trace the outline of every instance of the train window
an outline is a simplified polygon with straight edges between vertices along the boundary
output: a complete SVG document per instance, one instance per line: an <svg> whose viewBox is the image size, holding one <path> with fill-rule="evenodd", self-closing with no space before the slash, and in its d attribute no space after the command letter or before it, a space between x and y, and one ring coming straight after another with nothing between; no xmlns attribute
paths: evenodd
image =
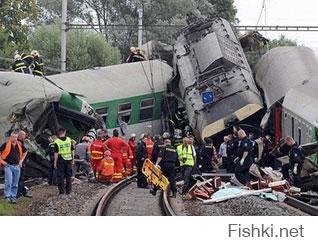
<svg viewBox="0 0 318 246"><path fill-rule="evenodd" d="M284 113L284 117L286 120L287 116L287 113Z"/></svg>
<svg viewBox="0 0 318 246"><path fill-rule="evenodd" d="M106 123L108 114L108 107L102 107L104 108L99 108L95 109L97 113L98 114L102 117L104 122Z"/></svg>
<svg viewBox="0 0 318 246"><path fill-rule="evenodd" d="M301 136L302 138L301 133L301 128L298 128L298 144L301 144Z"/></svg>
<svg viewBox="0 0 318 246"><path fill-rule="evenodd" d="M128 124L129 123L130 123L132 108L130 101L129 103L120 104L119 106L118 113L118 121L122 121Z"/></svg>
<svg viewBox="0 0 318 246"><path fill-rule="evenodd" d="M291 120L292 127L291 125L292 135L291 133L293 139L294 137L294 117L291 118L292 122Z"/></svg>
<svg viewBox="0 0 318 246"><path fill-rule="evenodd" d="M154 107L154 98L149 98L151 99L146 99L141 101L140 106L140 110L139 121L145 121L153 119Z"/></svg>

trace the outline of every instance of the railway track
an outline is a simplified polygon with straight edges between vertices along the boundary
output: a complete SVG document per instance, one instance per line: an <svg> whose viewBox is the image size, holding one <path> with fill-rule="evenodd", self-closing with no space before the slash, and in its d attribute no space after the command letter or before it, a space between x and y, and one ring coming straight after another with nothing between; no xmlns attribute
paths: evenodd
<svg viewBox="0 0 318 246"><path fill-rule="evenodd" d="M146 216L148 215L161 216L163 215L168 216L172 216L176 215L173 209L170 204L169 198L167 192L162 192L160 196L154 197L150 195L148 189L138 189L136 183L135 184L136 174L126 179L109 188L99 201L91 215L94 216L103 216L126 215L142 215Z"/></svg>

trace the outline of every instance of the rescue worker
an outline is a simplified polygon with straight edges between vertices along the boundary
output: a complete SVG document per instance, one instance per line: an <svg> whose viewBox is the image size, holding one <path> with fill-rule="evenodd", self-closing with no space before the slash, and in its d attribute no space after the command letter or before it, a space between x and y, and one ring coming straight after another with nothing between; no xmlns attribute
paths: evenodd
<svg viewBox="0 0 318 246"><path fill-rule="evenodd" d="M137 187L140 188L147 188L148 185L146 177L142 172L142 169L144 161L146 160L148 155L147 152L146 144L147 138L143 133L141 136L141 141L138 143L137 148L136 156L137 166Z"/></svg>
<svg viewBox="0 0 318 246"><path fill-rule="evenodd" d="M130 147L132 151L133 158L132 160L132 164L133 168L132 173L136 173L137 169L136 164L136 153L137 147L136 138L136 134L134 133L133 132L130 136L130 138L128 142L128 144Z"/></svg>
<svg viewBox="0 0 318 246"><path fill-rule="evenodd" d="M98 169L96 174L96 178L98 182L107 183L111 182L114 172L114 161L112 157L111 156L111 152L108 150L107 149L104 153L104 157L102 161L101 160L101 164Z"/></svg>
<svg viewBox="0 0 318 246"><path fill-rule="evenodd" d="M258 162L259 152L258 144L257 143L254 139L254 134L250 132L248 135L248 139L250 140L252 144L252 148L253 158L254 163L257 163Z"/></svg>
<svg viewBox="0 0 318 246"><path fill-rule="evenodd" d="M213 145L212 139L208 138L204 138L205 143L201 151L202 167L204 171L208 172L212 172L215 167L214 162L216 162L217 158L217 153L215 148Z"/></svg>
<svg viewBox="0 0 318 246"><path fill-rule="evenodd" d="M72 165L74 165L74 146L72 143L72 139L66 136L66 129L62 128L61 127L58 131L58 137L55 141L54 167L57 169L57 177L59 194L70 194L72 191ZM65 184L64 180L66 180Z"/></svg>
<svg viewBox="0 0 318 246"><path fill-rule="evenodd" d="M181 172L184 183L182 191L182 195L185 195L188 191L190 187L189 187L191 175L193 168L195 164L195 159L192 146L189 144L189 140L188 136L183 138L183 143L177 147L177 152L181 168Z"/></svg>
<svg viewBox="0 0 318 246"><path fill-rule="evenodd" d="M22 60L20 55L18 54L17 53L14 57L14 61L15 60L13 64L12 65L12 70L15 72L24 73L28 73L28 70L27 65L24 60Z"/></svg>
<svg viewBox="0 0 318 246"><path fill-rule="evenodd" d="M238 146L239 140L235 135L229 135L229 141L227 145L227 151L228 161L227 172L230 173L234 173L235 171L235 165L234 161L237 157Z"/></svg>
<svg viewBox="0 0 318 246"><path fill-rule="evenodd" d="M146 59L146 57L144 53L139 49L141 48L135 47L131 47L130 50L130 54L126 61L127 63L136 62L145 61Z"/></svg>
<svg viewBox="0 0 318 246"><path fill-rule="evenodd" d="M222 163L223 169L224 167L227 171L228 169L228 159L227 148L228 148L227 146L230 139L228 136L224 136L224 140L222 144L220 145L219 150L219 155L221 159L222 157Z"/></svg>
<svg viewBox="0 0 318 246"><path fill-rule="evenodd" d="M77 168L82 168L89 181L93 181L94 179L94 173L92 169L91 170L90 159L90 149L89 138L88 136L84 136L82 139L81 143L76 144L75 147L75 163L79 165Z"/></svg>
<svg viewBox="0 0 318 246"><path fill-rule="evenodd" d="M147 158L151 160L153 150L154 144L154 143L149 135L149 134L146 133L145 136L147 138L146 142L147 154Z"/></svg>
<svg viewBox="0 0 318 246"><path fill-rule="evenodd" d="M28 189L25 184L25 178L24 176L26 163L27 157L27 155L24 160L20 169L20 176L19 180L17 197L21 197L22 196L30 198L32 198L32 195L28 193ZM18 143L19 141L21 145L25 147L25 143L24 142L26 138L26 134L24 131L20 130L18 133Z"/></svg>
<svg viewBox="0 0 318 246"><path fill-rule="evenodd" d="M18 131L12 131L9 138L6 143L2 144L0 148L0 165L4 165L5 181L5 186L4 191L5 199L9 202L15 204L18 190L18 185L20 174L20 169L25 158L27 153L25 147L18 142Z"/></svg>
<svg viewBox="0 0 318 246"><path fill-rule="evenodd" d="M156 163L158 156L161 150L164 146L164 143L160 135L155 135L154 138L154 143L153 150L151 158L152 163Z"/></svg>
<svg viewBox="0 0 318 246"><path fill-rule="evenodd" d="M104 131L100 129L100 130L97 131L97 139L92 142L90 146L89 151L91 159L91 167L94 173L95 174L104 156L103 155L106 149L104 145L103 137L104 133Z"/></svg>
<svg viewBox="0 0 318 246"><path fill-rule="evenodd" d="M238 151L238 156L235 161L236 165L235 170L235 175L239 182L245 185L250 181L250 176L249 171L250 167L253 163L253 150L251 141L248 139L244 130L240 129L238 132L238 137L240 141Z"/></svg>
<svg viewBox="0 0 318 246"><path fill-rule="evenodd" d="M128 143L127 142L127 146L123 146L121 150L122 156L123 165L125 170L125 176L127 177L132 175L133 167L132 165L133 155L132 151Z"/></svg>
<svg viewBox="0 0 318 246"><path fill-rule="evenodd" d="M26 73L31 74L34 67L34 59L32 55L28 55L28 54L23 53L21 54L21 58L25 63L27 67L26 72Z"/></svg>
<svg viewBox="0 0 318 246"><path fill-rule="evenodd" d="M32 49L31 54L33 57L33 65L34 63L33 71L33 75L38 76L43 76L43 61L41 57L40 58L39 54L37 50L33 50Z"/></svg>
<svg viewBox="0 0 318 246"><path fill-rule="evenodd" d="M47 151L49 155L50 163L48 179L48 184L51 185L57 185L57 177L56 170L54 167L54 161L55 145L55 141L57 138L56 134L51 136L49 136L48 140L49 142L48 151Z"/></svg>
<svg viewBox="0 0 318 246"><path fill-rule="evenodd" d="M301 177L300 176L303 165L305 158L305 153L302 147L297 144L293 138L288 136L286 139L286 143L289 148L290 146L290 149L288 155L289 159L289 163L282 166L282 169L283 177L294 185L298 187L300 187L302 183ZM292 174L292 179L290 176L289 172L293 173Z"/></svg>
<svg viewBox="0 0 318 246"><path fill-rule="evenodd" d="M170 189L173 195L169 197L176 197L176 195L177 191L175 177L175 166L178 161L178 155L176 149L172 146L171 141L170 139L165 139L164 142L164 147L161 149L156 162L155 165L159 167L161 170L163 174L169 181L170 185ZM154 186L153 191L152 189L151 194L155 196L157 191L159 188L158 186Z"/></svg>
<svg viewBox="0 0 318 246"><path fill-rule="evenodd" d="M119 133L117 129L113 129L113 136L110 138L105 142L104 141L104 146L111 151L112 157L114 160L115 165L114 168L114 174L112 180L113 183L116 183L124 179L124 175L125 171L123 164L122 156L122 152L121 152L123 147L129 147L129 146L123 139L119 138Z"/></svg>

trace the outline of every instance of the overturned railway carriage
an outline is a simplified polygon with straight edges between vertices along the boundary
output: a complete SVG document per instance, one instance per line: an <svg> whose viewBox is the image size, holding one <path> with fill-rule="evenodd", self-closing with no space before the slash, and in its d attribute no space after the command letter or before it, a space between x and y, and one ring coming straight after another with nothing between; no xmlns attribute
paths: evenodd
<svg viewBox="0 0 318 246"><path fill-rule="evenodd" d="M317 97L318 85L318 59L316 51L307 47L296 47L281 47L273 49L264 55L256 65L255 70L256 81L263 92L267 109L267 114L263 120L263 126L275 135L276 142L285 137L292 136L301 145L317 141L318 132L317 128L318 124L318 101ZM317 164L317 153L309 157Z"/></svg>
<svg viewBox="0 0 318 246"><path fill-rule="evenodd" d="M48 135L57 131L58 127L62 126L66 128L70 136L74 138L85 134L85 132L94 127L100 127L102 123L97 119L95 111L84 101L73 94L63 90L44 78L25 74L9 72L0 72L0 143L4 142L8 133L11 129L18 128L25 130L27 133L29 141L26 142L26 146L30 154L29 163L25 176L40 177L46 176L48 172L48 160L45 150L48 144L47 139Z"/></svg>
<svg viewBox="0 0 318 246"><path fill-rule="evenodd" d="M162 101L166 92L167 85L173 77L173 70L167 63L157 60L150 60L152 61L137 62L110 66L60 74L48 77L60 86L70 91L84 95L88 103L99 113L106 125L107 129L111 129L120 128L125 136L129 136L132 133L140 134L147 131L153 134L159 134L163 131L162 117Z"/></svg>
<svg viewBox="0 0 318 246"><path fill-rule="evenodd" d="M201 138L215 135L231 125L247 119L262 109L262 99L253 79L252 73L241 46L234 33L230 24L225 20L221 18L216 18L212 19L199 19L182 30L178 36L175 46L174 53L177 67L180 77L179 88L184 101L191 126Z"/></svg>

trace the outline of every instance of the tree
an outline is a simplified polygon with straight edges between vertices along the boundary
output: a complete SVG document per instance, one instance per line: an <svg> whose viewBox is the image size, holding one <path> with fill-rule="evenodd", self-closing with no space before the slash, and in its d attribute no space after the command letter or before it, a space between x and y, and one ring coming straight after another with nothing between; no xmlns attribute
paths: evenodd
<svg viewBox="0 0 318 246"><path fill-rule="evenodd" d="M30 24L36 22L39 16L39 9L36 3L36 0L7 0L5 1L1 1L0 6L0 26L8 35L9 41L13 42L21 47L27 47L29 44L27 38L28 33L29 35L30 28Z"/></svg>
<svg viewBox="0 0 318 246"><path fill-rule="evenodd" d="M68 31L67 46L67 70L72 71L90 68L98 66L105 66L120 63L120 53L118 49L111 46L107 43L101 35L92 31L74 30ZM59 25L40 26L36 29L31 38L32 47L38 50L42 56L44 56L46 65L57 68L60 67L60 32Z"/></svg>
<svg viewBox="0 0 318 246"><path fill-rule="evenodd" d="M289 39L284 35L279 35L281 36L277 39L274 39L269 42L269 49L276 48L274 47L289 46L297 46L297 41L295 40Z"/></svg>

